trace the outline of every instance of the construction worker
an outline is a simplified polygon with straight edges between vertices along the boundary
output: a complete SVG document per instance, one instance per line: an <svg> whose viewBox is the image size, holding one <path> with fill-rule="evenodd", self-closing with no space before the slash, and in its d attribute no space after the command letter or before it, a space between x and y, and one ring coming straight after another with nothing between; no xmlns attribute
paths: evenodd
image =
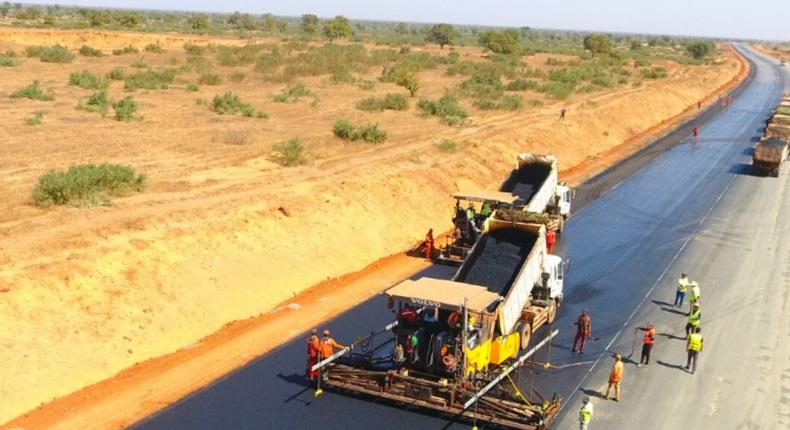
<svg viewBox="0 0 790 430"><path fill-rule="evenodd" d="M656 331L652 323L648 323L646 327L639 329L645 331L643 338L642 352L641 355L640 362L637 367L641 367L643 364L648 366L649 362L650 356L655 340Z"/></svg>
<svg viewBox="0 0 790 430"><path fill-rule="evenodd" d="M698 108L698 110L700 110L702 106L703 102L703 100L701 99L699 99L697 104Z"/></svg>
<svg viewBox="0 0 790 430"><path fill-rule="evenodd" d="M312 367L319 362L319 358L321 346L320 338L317 335L317 329L313 328L307 342L307 369L306 374L309 379L314 380L317 376L318 372L312 370Z"/></svg>
<svg viewBox="0 0 790 430"><path fill-rule="evenodd" d="M691 310L688 314L688 321L686 327L686 338L688 339L690 333L694 330L700 325L701 319L701 311L699 303L694 303Z"/></svg>
<svg viewBox="0 0 790 430"><path fill-rule="evenodd" d="M697 141L700 133L700 129L699 126L695 126L692 130L692 134L694 141Z"/></svg>
<svg viewBox="0 0 790 430"><path fill-rule="evenodd" d="M415 363L418 358L418 354L419 340L416 331L407 336L406 345L405 349L411 363Z"/></svg>
<svg viewBox="0 0 790 430"><path fill-rule="evenodd" d="M560 121L564 121L567 110L564 106L562 109L561 107L559 119Z"/></svg>
<svg viewBox="0 0 790 430"><path fill-rule="evenodd" d="M688 337L687 346L687 364L685 368L686 370L690 370L693 375L695 372L698 358L703 348L703 338L701 334L701 327L695 327L694 332Z"/></svg>
<svg viewBox="0 0 790 430"><path fill-rule="evenodd" d="M691 289L690 290L691 294L690 295L690 303L692 306L692 308L695 303L699 303L699 301L701 296L700 293L700 289L699 285L696 281L692 281L690 284Z"/></svg>
<svg viewBox="0 0 790 430"><path fill-rule="evenodd" d="M586 340L591 334L591 318L586 308L578 318L576 323L573 324L577 326L577 331L572 347L572 352L576 352L577 341L579 344L579 353L583 354L584 345Z"/></svg>
<svg viewBox="0 0 790 430"><path fill-rule="evenodd" d="M682 307L687 289L689 285L689 280L687 274L682 273L678 281L678 285L676 293L675 301L674 302L674 306L678 307Z"/></svg>
<svg viewBox="0 0 790 430"><path fill-rule="evenodd" d="M614 393L615 395L614 400L619 402L620 398L620 383L622 379L624 366L623 367L622 356L619 354L615 354L614 357L615 361L609 376L608 385L604 398L609 400L609 393L612 388L614 388Z"/></svg>
<svg viewBox="0 0 790 430"><path fill-rule="evenodd" d="M491 202L483 202L483 206L480 209L480 216L482 216L484 220L491 216Z"/></svg>
<svg viewBox="0 0 790 430"><path fill-rule="evenodd" d="M321 341L321 354L320 358L325 359L333 355L336 349L341 350L346 347L336 342L330 335L330 331L327 329L323 331L323 337Z"/></svg>
<svg viewBox="0 0 790 430"><path fill-rule="evenodd" d="M554 230L549 228L546 232L546 242L547 252L550 254L554 253L553 252L553 248L556 242L556 234Z"/></svg>
<svg viewBox="0 0 790 430"><path fill-rule="evenodd" d="M434 246L434 242L433 231L431 227L427 233L423 242L425 249L425 258L430 261L432 258Z"/></svg>
<svg viewBox="0 0 790 430"><path fill-rule="evenodd" d="M591 400L589 396L585 396L582 401L583 404L579 412L579 416L580 430L587 430L593 415L593 406Z"/></svg>

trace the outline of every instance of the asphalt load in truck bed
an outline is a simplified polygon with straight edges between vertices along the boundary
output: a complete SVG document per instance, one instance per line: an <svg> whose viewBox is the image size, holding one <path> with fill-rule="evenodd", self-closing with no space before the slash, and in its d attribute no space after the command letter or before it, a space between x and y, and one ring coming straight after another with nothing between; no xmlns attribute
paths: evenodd
<svg viewBox="0 0 790 430"><path fill-rule="evenodd" d="M529 202L540 187L547 179L551 171L551 166L547 164L535 162L513 171L506 181L501 185L501 190L505 192L509 192L516 195L525 202Z"/></svg>
<svg viewBox="0 0 790 430"><path fill-rule="evenodd" d="M485 287L490 291L506 296L520 270L537 240L537 234L514 228L505 228L483 235L476 244L474 252L462 266L455 280Z"/></svg>

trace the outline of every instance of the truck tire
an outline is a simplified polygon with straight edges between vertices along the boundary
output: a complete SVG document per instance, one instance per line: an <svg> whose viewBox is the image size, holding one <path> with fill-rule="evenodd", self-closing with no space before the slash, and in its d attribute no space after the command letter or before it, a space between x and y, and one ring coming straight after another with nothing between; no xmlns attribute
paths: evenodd
<svg viewBox="0 0 790 430"><path fill-rule="evenodd" d="M549 307L547 311L547 323L552 325L556 318L558 306L557 302L555 300L551 300Z"/></svg>
<svg viewBox="0 0 790 430"><path fill-rule="evenodd" d="M519 334L520 350L524 350L528 347L531 336L531 325L524 321L520 321L516 328Z"/></svg>

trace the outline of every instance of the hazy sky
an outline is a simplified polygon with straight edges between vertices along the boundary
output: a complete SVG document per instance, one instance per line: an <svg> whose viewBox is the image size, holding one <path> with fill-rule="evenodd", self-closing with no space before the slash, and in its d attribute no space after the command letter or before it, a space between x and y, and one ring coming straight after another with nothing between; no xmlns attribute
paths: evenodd
<svg viewBox="0 0 790 430"><path fill-rule="evenodd" d="M276 15L298 16L304 13L313 13L322 17L329 17L341 14L350 18L421 22L442 22L502 26L526 26L557 29L571 29L622 32L790 40L790 0L396 0L282 0L278 1L204 0L179 1L169 0L119 0L113 1L91 0L37 0L39 4L70 4L94 6L226 12L240 11L255 14L270 12Z"/></svg>

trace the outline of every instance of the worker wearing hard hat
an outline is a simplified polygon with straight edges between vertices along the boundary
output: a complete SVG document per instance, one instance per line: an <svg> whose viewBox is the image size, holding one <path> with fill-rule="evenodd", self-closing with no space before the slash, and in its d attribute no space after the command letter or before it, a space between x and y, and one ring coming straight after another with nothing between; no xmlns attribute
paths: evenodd
<svg viewBox="0 0 790 430"><path fill-rule="evenodd" d="M686 338L688 339L690 333L696 328L700 325L701 319L701 308L699 303L694 303L691 310L688 314L688 321L686 327Z"/></svg>
<svg viewBox="0 0 790 430"><path fill-rule="evenodd" d="M694 332L688 337L687 346L687 365L684 369L689 370L693 375L695 372L698 358L703 346L703 338L701 334L701 327L695 327Z"/></svg>
<svg viewBox="0 0 790 430"><path fill-rule="evenodd" d="M321 358L325 359L333 355L335 351L335 349L340 350L346 347L336 342L330 335L331 334L329 330L323 330L323 337L321 341Z"/></svg>
<svg viewBox="0 0 790 430"><path fill-rule="evenodd" d="M696 281L692 281L690 284L690 302L692 306L695 304L699 303L701 295L700 294L700 289L699 285Z"/></svg>
<svg viewBox="0 0 790 430"><path fill-rule="evenodd" d="M319 362L319 358L321 346L320 338L317 335L317 329L313 328L307 342L307 371L306 373L309 379L314 380L319 372L312 370L312 367Z"/></svg>
<svg viewBox="0 0 790 430"><path fill-rule="evenodd" d="M609 377L607 389L604 398L609 400L609 394L611 389L614 388L615 401L620 401L620 383L622 379L623 375L624 366L622 360L622 356L619 354L615 354L614 357L615 362L614 363Z"/></svg>
<svg viewBox="0 0 790 430"><path fill-rule="evenodd" d="M583 404L579 412L579 416L580 430L587 430L593 415L593 406L591 400L589 396L585 396L582 401Z"/></svg>
<svg viewBox="0 0 790 430"><path fill-rule="evenodd" d="M640 368L643 364L648 366L652 348L655 342L656 331L652 323L648 323L645 328L639 328L645 331L643 338L642 352L641 355L640 362L638 365Z"/></svg>

